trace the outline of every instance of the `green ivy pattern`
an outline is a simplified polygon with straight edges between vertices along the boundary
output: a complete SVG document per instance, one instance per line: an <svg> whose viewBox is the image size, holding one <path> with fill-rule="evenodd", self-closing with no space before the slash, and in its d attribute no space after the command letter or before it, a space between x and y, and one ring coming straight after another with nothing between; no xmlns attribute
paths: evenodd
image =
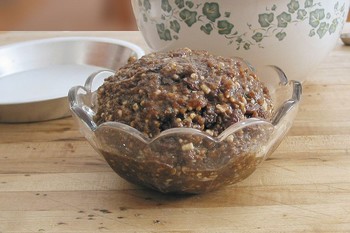
<svg viewBox="0 0 350 233"><path fill-rule="evenodd" d="M223 11L217 2L206 2L203 4L195 4L190 0L172 0L170 5L169 0L161 0L162 16L161 14L162 23L157 22L150 17L150 11L152 7L150 0L138 0L138 3L141 8L144 22L155 24L156 29L160 39L165 41L178 40L180 31L183 26L191 27L197 24L204 34L209 35L216 33L226 38L229 44L235 45L237 50L243 49L248 50L253 46L257 46L263 48L263 42L265 38L271 37L275 37L277 41L283 41L287 36L285 29L294 24L298 24L307 21L310 26L309 36L321 39L328 33L330 35L336 32L337 28L341 26L346 15L345 4L341 6L337 1L334 6L334 15L325 11L320 2L314 2L314 0L291 0L284 9L280 9L275 5L266 8L265 12L258 15L258 27L254 28L252 24L247 24L249 31L241 33L236 30L234 25L230 20L231 12Z"/></svg>

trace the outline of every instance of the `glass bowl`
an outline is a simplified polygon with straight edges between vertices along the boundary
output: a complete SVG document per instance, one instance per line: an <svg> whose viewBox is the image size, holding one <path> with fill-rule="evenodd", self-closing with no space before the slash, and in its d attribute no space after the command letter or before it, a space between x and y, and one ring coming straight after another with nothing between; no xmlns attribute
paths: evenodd
<svg viewBox="0 0 350 233"><path fill-rule="evenodd" d="M289 81L283 71L275 66L268 66L262 75L258 75L263 82L265 77L269 81L265 83L269 89L275 106L273 116L270 121L254 118L247 119L233 124L217 137L213 137L202 131L190 128L173 128L164 131L154 138L149 138L136 129L124 124L116 122L108 122L98 125L93 121L97 106L97 97L96 90L103 83L103 79L115 73L111 71L105 70L94 73L88 78L84 86L78 86L71 88L68 95L70 108L79 125L80 130L85 137L97 152L103 156L111 167L118 175L132 183L142 185L166 193L202 193L215 190L222 186L236 183L244 179L253 173L259 164L276 149L290 128L296 115L302 91L301 83L297 81ZM251 66L246 63L247 68L255 72Z"/></svg>

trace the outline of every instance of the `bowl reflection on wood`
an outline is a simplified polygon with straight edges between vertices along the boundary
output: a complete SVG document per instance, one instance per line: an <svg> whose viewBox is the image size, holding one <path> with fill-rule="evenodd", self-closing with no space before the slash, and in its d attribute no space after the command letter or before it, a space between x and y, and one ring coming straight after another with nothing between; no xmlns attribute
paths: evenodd
<svg viewBox="0 0 350 233"><path fill-rule="evenodd" d="M254 172L259 164L270 154L275 150L290 128L297 112L302 90L300 82L296 81L288 81L282 70L274 66L266 68L270 71L271 77L260 77L262 81L269 79L274 80L268 84L275 108L272 120L270 121L256 118L252 118L240 121L230 126L217 137L213 137L202 131L191 128L173 128L163 131L154 138L150 138L134 128L119 122L107 122L97 125L94 119L97 108L96 90L99 86L95 86L96 81L114 73L107 71L103 71L90 75L84 87L78 86L71 89L68 96L71 110L79 125L81 131L96 151L102 155L117 174L133 183L138 184L166 193L202 193L215 190L222 186L235 183L244 179Z"/></svg>
<svg viewBox="0 0 350 233"><path fill-rule="evenodd" d="M333 1L323 0L276 0L270 1L246 0L242 1L222 0L211 1L201 0L179 0L175 1L165 0L132 0L134 12L138 26L150 48L156 51L170 50L175 48L188 47L192 49L204 49L217 55L242 57L250 62L259 69L264 66L270 64L276 65L283 69L290 79L305 81L308 75L327 55L338 39L347 15L349 7L349 0L337 0Z"/></svg>

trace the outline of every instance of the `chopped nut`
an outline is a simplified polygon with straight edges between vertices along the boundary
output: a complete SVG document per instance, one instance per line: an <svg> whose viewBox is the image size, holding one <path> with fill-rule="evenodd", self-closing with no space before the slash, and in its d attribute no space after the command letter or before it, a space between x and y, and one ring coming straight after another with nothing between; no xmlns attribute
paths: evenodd
<svg viewBox="0 0 350 233"><path fill-rule="evenodd" d="M217 103L216 107L220 112L224 113L226 110L222 105L218 104Z"/></svg>
<svg viewBox="0 0 350 233"><path fill-rule="evenodd" d="M205 132L209 134L211 136L215 135L213 134L215 133L211 130L207 129Z"/></svg>
<svg viewBox="0 0 350 233"><path fill-rule="evenodd" d="M266 112L267 108L267 104L265 100L262 106L262 107Z"/></svg>
<svg viewBox="0 0 350 233"><path fill-rule="evenodd" d="M236 104L239 102L233 97L230 97L229 99L231 103Z"/></svg>
<svg viewBox="0 0 350 233"><path fill-rule="evenodd" d="M235 137L231 134L232 135L229 135L226 139L227 142L233 142L234 138Z"/></svg>
<svg viewBox="0 0 350 233"><path fill-rule="evenodd" d="M243 114L245 114L246 110L246 106L243 104L239 106L241 107L240 108Z"/></svg>
<svg viewBox="0 0 350 233"><path fill-rule="evenodd" d="M193 73L189 76L194 79L198 79L198 75L195 73Z"/></svg>
<svg viewBox="0 0 350 233"><path fill-rule="evenodd" d="M221 69L222 69L226 66L225 65L223 62L219 62L218 64L218 68Z"/></svg>
<svg viewBox="0 0 350 233"><path fill-rule="evenodd" d="M243 96L240 98L243 103L246 104L247 104L247 101L245 97Z"/></svg>
<svg viewBox="0 0 350 233"><path fill-rule="evenodd" d="M194 147L193 143L187 143L189 144L185 144L182 146L182 150L185 151L193 150L194 148Z"/></svg>
<svg viewBox="0 0 350 233"><path fill-rule="evenodd" d="M234 84L235 88L238 89L242 86L241 85L239 82L235 81Z"/></svg>
<svg viewBox="0 0 350 233"><path fill-rule="evenodd" d="M175 70L177 66L177 64L173 62L172 62L169 64L172 69Z"/></svg>
<svg viewBox="0 0 350 233"><path fill-rule="evenodd" d="M263 98L259 98L258 100L257 98L257 102L261 107L264 103L264 99Z"/></svg>
<svg viewBox="0 0 350 233"><path fill-rule="evenodd" d="M133 106L133 110L136 111L140 108L139 107L137 103L134 103Z"/></svg>
<svg viewBox="0 0 350 233"><path fill-rule="evenodd" d="M191 123L192 122L192 118L190 116L188 117L187 117L183 120L186 122Z"/></svg>
<svg viewBox="0 0 350 233"><path fill-rule="evenodd" d="M200 87L203 91L205 94L209 94L211 91L209 87L205 84L202 84Z"/></svg>
<svg viewBox="0 0 350 233"><path fill-rule="evenodd" d="M118 116L121 117L122 117L122 110L119 109L117 112Z"/></svg>
<svg viewBox="0 0 350 233"><path fill-rule="evenodd" d="M130 58L129 56L128 63L133 63L137 61L137 57L135 56L131 56Z"/></svg>

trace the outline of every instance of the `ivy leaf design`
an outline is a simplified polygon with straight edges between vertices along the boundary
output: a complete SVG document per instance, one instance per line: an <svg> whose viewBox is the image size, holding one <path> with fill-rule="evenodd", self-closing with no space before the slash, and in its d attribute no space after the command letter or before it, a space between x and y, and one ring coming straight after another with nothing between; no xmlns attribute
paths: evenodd
<svg viewBox="0 0 350 233"><path fill-rule="evenodd" d="M309 36L311 37L315 36L316 32L315 34L315 29L311 29L313 30L310 30Z"/></svg>
<svg viewBox="0 0 350 233"><path fill-rule="evenodd" d="M151 9L151 5L149 1L150 0L144 0L143 5L146 11Z"/></svg>
<svg viewBox="0 0 350 233"><path fill-rule="evenodd" d="M258 22L260 23L261 27L266 27L264 28L271 26L269 25L273 22L274 18L274 14L272 13L266 13L262 14L259 14L259 18Z"/></svg>
<svg viewBox="0 0 350 233"><path fill-rule="evenodd" d="M237 43L242 43L243 39L240 37L239 36L236 40Z"/></svg>
<svg viewBox="0 0 350 233"><path fill-rule="evenodd" d="M164 23L160 23L162 24L156 24L157 31L160 39L163 40L168 41L172 40L171 34L169 29L165 29L165 27Z"/></svg>
<svg viewBox="0 0 350 233"><path fill-rule="evenodd" d="M194 5L195 4L191 1L186 1L186 3L185 3L187 7L192 8Z"/></svg>
<svg viewBox="0 0 350 233"><path fill-rule="evenodd" d="M339 2L337 2L334 7L334 10L337 10L339 6Z"/></svg>
<svg viewBox="0 0 350 233"><path fill-rule="evenodd" d="M279 41L281 41L287 36L286 32L280 32L275 35L276 37L276 39L277 37Z"/></svg>
<svg viewBox="0 0 350 233"><path fill-rule="evenodd" d="M203 7L202 11L203 13L210 21L215 22L215 20L221 16L219 9L219 4L214 2L212 3L210 3L206 2Z"/></svg>
<svg viewBox="0 0 350 233"><path fill-rule="evenodd" d="M262 41L263 39L263 34L259 32L255 33L252 37L252 39L254 39L257 43Z"/></svg>
<svg viewBox="0 0 350 233"><path fill-rule="evenodd" d="M334 19L332 22L332 23L329 28L329 34L331 34L335 33L336 30L338 26L338 22L339 23L337 19Z"/></svg>
<svg viewBox="0 0 350 233"><path fill-rule="evenodd" d="M146 14L143 14L143 18L144 22L148 22L148 19Z"/></svg>
<svg viewBox="0 0 350 233"><path fill-rule="evenodd" d="M307 11L303 9L299 9L297 13L297 19L302 20L304 19L307 14Z"/></svg>
<svg viewBox="0 0 350 233"><path fill-rule="evenodd" d="M331 18L331 14L329 13L327 13L326 18L329 19Z"/></svg>
<svg viewBox="0 0 350 233"><path fill-rule="evenodd" d="M291 14L284 12L281 13L281 14L276 17L278 21L278 27L282 27L283 28L287 27L288 23L292 22L291 21Z"/></svg>
<svg viewBox="0 0 350 233"><path fill-rule="evenodd" d="M311 12L310 11L310 16L309 23L312 27L317 28L319 25L321 20L325 18L325 14L324 9L317 9L315 10Z"/></svg>
<svg viewBox="0 0 350 233"><path fill-rule="evenodd" d="M178 40L180 38L176 35L175 35L172 37L176 40Z"/></svg>
<svg viewBox="0 0 350 233"><path fill-rule="evenodd" d="M299 1L294 0L290 0L292 1L288 4L287 5L289 13L295 13L299 8Z"/></svg>
<svg viewBox="0 0 350 233"><path fill-rule="evenodd" d="M222 20L218 21L217 25L218 29L218 33L222 35L226 35L230 34L234 26L234 25L229 22L226 20Z"/></svg>
<svg viewBox="0 0 350 233"><path fill-rule="evenodd" d="M243 47L245 50L249 50L250 48L250 44L249 43L245 43Z"/></svg>
<svg viewBox="0 0 350 233"><path fill-rule="evenodd" d="M175 4L177 5L179 9L182 9L184 6L184 0L175 0Z"/></svg>
<svg viewBox="0 0 350 233"><path fill-rule="evenodd" d="M168 0L162 0L161 7L163 11L170 12L172 9L171 5L169 4Z"/></svg>
<svg viewBox="0 0 350 233"><path fill-rule="evenodd" d="M197 22L197 12L188 10L189 9L183 9L180 13L179 15L182 20L184 20L185 23L190 27L195 23Z"/></svg>
<svg viewBox="0 0 350 233"><path fill-rule="evenodd" d="M177 20L174 20L170 22L170 29L171 29L177 33L179 33L181 27Z"/></svg>
<svg viewBox="0 0 350 233"><path fill-rule="evenodd" d="M329 24L325 23L327 22L322 22L320 25L320 26L317 31L317 35L318 34L320 38L323 38L326 33L328 30Z"/></svg>
<svg viewBox="0 0 350 233"><path fill-rule="evenodd" d="M344 12L345 8L345 3L344 3L341 8L340 11L340 12Z"/></svg>
<svg viewBox="0 0 350 233"><path fill-rule="evenodd" d="M205 25L202 25L200 29L207 34L210 35L210 34L213 29L212 25L209 23Z"/></svg>
<svg viewBox="0 0 350 233"><path fill-rule="evenodd" d="M231 12L226 12L224 13L225 17L229 18L231 14Z"/></svg>
<svg viewBox="0 0 350 233"><path fill-rule="evenodd" d="M306 9L307 8L314 6L313 5L313 0L306 0L304 5Z"/></svg>
<svg viewBox="0 0 350 233"><path fill-rule="evenodd" d="M275 11L277 8L278 7L274 4L271 9L273 11Z"/></svg>

